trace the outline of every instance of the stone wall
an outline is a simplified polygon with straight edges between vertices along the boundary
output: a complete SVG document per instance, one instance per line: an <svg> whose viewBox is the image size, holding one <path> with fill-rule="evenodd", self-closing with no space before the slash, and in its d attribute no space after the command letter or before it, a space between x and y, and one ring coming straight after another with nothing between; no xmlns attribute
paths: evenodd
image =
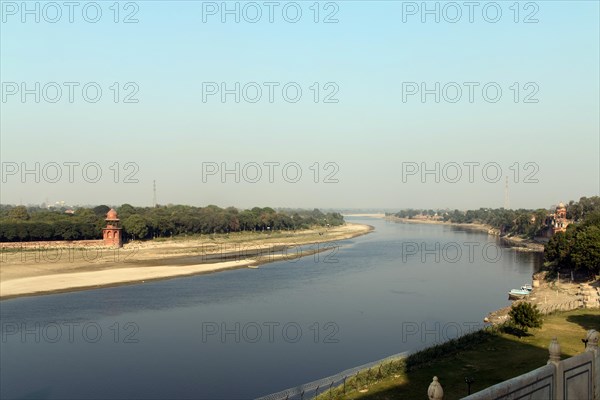
<svg viewBox="0 0 600 400"><path fill-rule="evenodd" d="M105 247L103 240L77 240L73 241L41 241L19 242L0 242L0 249L5 249L38 248L61 247L69 248L80 247L99 247L97 246Z"/></svg>

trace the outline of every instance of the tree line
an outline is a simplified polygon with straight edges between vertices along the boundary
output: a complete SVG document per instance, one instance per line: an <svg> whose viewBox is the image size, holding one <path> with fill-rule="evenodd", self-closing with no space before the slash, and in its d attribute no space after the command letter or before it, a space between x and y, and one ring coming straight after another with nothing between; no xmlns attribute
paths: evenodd
<svg viewBox="0 0 600 400"><path fill-rule="evenodd" d="M591 275L598 275L600 271L600 197L596 196L591 198L582 197L578 203L568 204L567 213L569 217L569 208L574 207L571 215L577 222L568 226L565 232L556 232L545 246L544 253L545 259L553 269L567 268L587 273Z"/></svg>
<svg viewBox="0 0 600 400"><path fill-rule="evenodd" d="M549 267L554 269L565 268L595 274L600 274L600 196L582 197L578 202L571 201L566 205L567 211L567 218L573 222L567 227L566 232L556 232L544 246L544 255ZM551 228L547 223L548 215L555 210L539 209L534 210L522 209L516 210L480 208L481 209L464 211L410 209L401 211L392 215L403 218L413 218L418 215L437 216L444 221L456 223L479 223L488 225L499 230L502 235L516 235L531 239L544 235Z"/></svg>
<svg viewBox="0 0 600 400"><path fill-rule="evenodd" d="M425 210L413 209L403 210L393 215L402 218L413 218L418 215L424 215L432 217L436 215L442 220L446 222L459 223L476 223L485 224L500 231L502 235L517 235L532 238L542 235L547 228L546 223L546 218L549 212L545 209L537 209L535 210L523 209L514 210L501 208L497 209L485 208L481 208L477 210L460 211L456 209L452 211L448 210Z"/></svg>
<svg viewBox="0 0 600 400"><path fill-rule="evenodd" d="M488 208L479 208L481 209L462 211L458 210L408 209L392 214L397 217L410 219L420 215L432 217L436 215L443 221L455 223L479 223L488 225L499 230L502 235L517 235L531 239L544 235L548 228L546 219L553 210L543 209L520 209L516 210L500 208L496 209ZM579 222L587 215L600 209L600 196L589 197L582 197L578 202L570 201L567 206L567 219Z"/></svg>
<svg viewBox="0 0 600 400"><path fill-rule="evenodd" d="M272 231L305 229L317 226L337 226L345 223L340 213L323 213L317 209L311 210L295 210L277 211L269 207L240 210L233 207L223 208L213 205L198 207L182 205L174 205L151 207L135 207L129 204L124 204L116 208L125 239L147 239L192 234L208 234L247 231ZM109 207L104 205L76 209L73 213L65 213L65 210L50 210L39 207L0 205L0 241L31 241L100 239Z"/></svg>

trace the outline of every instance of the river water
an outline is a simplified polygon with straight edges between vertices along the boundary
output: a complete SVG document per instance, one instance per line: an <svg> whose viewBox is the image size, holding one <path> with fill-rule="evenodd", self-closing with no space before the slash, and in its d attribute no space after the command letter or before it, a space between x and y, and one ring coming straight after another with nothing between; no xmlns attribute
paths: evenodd
<svg viewBox="0 0 600 400"><path fill-rule="evenodd" d="M368 218L346 218L350 222L367 223L377 228L371 234L337 243L320 254L262 265L259 269L243 269L127 286L0 301L2 332L0 366L0 394L2 398L119 398L192 398L219 399L252 398L291 387L396 353L419 349L483 326L482 319L490 311L508 305L507 292L531 281L531 275L540 263L540 255L513 251L486 234L437 225L403 224Z"/></svg>

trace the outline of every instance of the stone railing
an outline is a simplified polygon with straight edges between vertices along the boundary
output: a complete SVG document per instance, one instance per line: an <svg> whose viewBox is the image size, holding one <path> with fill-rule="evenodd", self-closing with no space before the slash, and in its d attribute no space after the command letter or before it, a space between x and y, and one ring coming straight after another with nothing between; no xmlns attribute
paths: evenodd
<svg viewBox="0 0 600 400"><path fill-rule="evenodd" d="M586 346L586 352L561 361L560 356L561 352L559 343L556 339L552 340L549 347L549 360L547 365L506 381L500 383L464 398L462 400L506 400L529 399L552 400L576 400L589 399L600 400L600 352L598 348L599 332L590 329L585 340ZM427 393L429 400L444 400L443 388L437 377L433 377Z"/></svg>

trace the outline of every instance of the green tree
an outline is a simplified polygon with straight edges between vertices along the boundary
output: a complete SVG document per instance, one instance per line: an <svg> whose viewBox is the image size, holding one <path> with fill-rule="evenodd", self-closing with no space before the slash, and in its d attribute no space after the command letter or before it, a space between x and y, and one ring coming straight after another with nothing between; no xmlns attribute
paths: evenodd
<svg viewBox="0 0 600 400"><path fill-rule="evenodd" d="M575 269L587 271L593 274L598 274L600 271L600 227L592 225L579 230L575 235L575 239L571 251L570 256Z"/></svg>
<svg viewBox="0 0 600 400"><path fill-rule="evenodd" d="M8 217L11 219L24 221L29 220L30 216L28 212L26 207L21 205L13 208L8 212Z"/></svg>
<svg viewBox="0 0 600 400"><path fill-rule="evenodd" d="M148 234L148 227L144 218L138 214L134 214L126 218L123 222L123 226L127 234L131 235L134 239L138 238L139 239L144 239Z"/></svg>
<svg viewBox="0 0 600 400"><path fill-rule="evenodd" d="M100 205L93 208L93 212L98 216L104 218L106 217L106 215L110 209L108 206L104 205Z"/></svg>
<svg viewBox="0 0 600 400"><path fill-rule="evenodd" d="M131 205L126 203L120 206L117 210L116 210L120 219L125 219L130 216L137 213L135 208Z"/></svg>
<svg viewBox="0 0 600 400"><path fill-rule="evenodd" d="M509 314L512 323L522 330L525 334L529 328L537 328L541 327L543 322L541 314L536 305L526 302L519 302L511 307Z"/></svg>
<svg viewBox="0 0 600 400"><path fill-rule="evenodd" d="M81 239L80 235L74 222L70 220L62 220L58 221L54 224L55 234L57 240L76 240Z"/></svg>
<svg viewBox="0 0 600 400"><path fill-rule="evenodd" d="M564 267L586 272L590 274L596 274L600 273L600 213L594 211L587 214L585 218L578 223L569 225L565 233L559 232L555 234L545 246L544 251L546 261L552 262L558 267Z"/></svg>
<svg viewBox="0 0 600 400"><path fill-rule="evenodd" d="M564 264L568 261L568 256L570 249L571 244L570 241L570 235L566 232L559 232L554 234L544 248L544 254L546 261L555 262L559 265Z"/></svg>
<svg viewBox="0 0 600 400"><path fill-rule="evenodd" d="M47 223L39 222L28 222L28 229L31 240L51 240L54 234L54 230L52 225Z"/></svg>
<svg viewBox="0 0 600 400"><path fill-rule="evenodd" d="M3 221L0 225L0 240L3 241L13 241L18 238L17 231L17 224L15 223L9 222L5 222Z"/></svg>

